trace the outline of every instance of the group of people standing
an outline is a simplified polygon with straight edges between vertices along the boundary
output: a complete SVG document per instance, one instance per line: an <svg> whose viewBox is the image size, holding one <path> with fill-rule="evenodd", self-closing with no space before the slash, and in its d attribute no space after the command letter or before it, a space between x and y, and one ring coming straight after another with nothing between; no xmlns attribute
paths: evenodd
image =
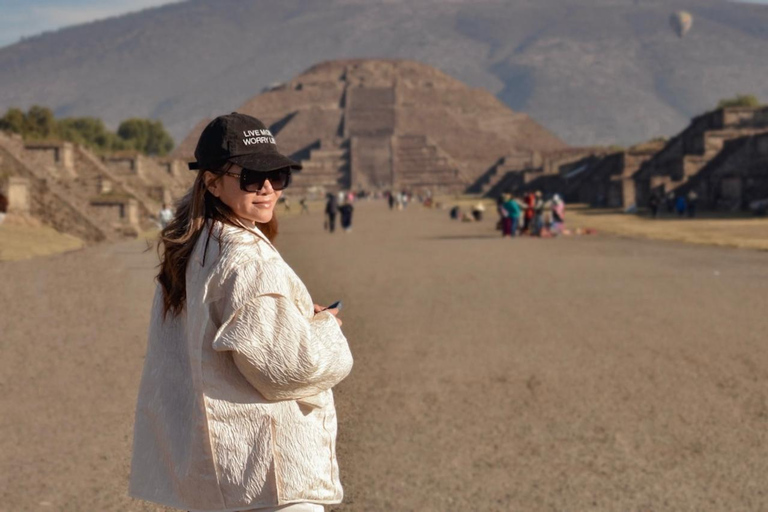
<svg viewBox="0 0 768 512"><path fill-rule="evenodd" d="M678 216L683 217L687 216L691 218L695 217L697 209L698 195L692 188L687 194L676 194L671 190L662 200L662 196L660 192L656 191L651 194L648 204L652 217L657 219L662 202L665 202L667 213L672 214L677 213Z"/></svg>
<svg viewBox="0 0 768 512"><path fill-rule="evenodd" d="M564 230L565 214L565 203L558 194L554 194L551 199L545 200L541 191L527 193L520 197L513 193L504 193L497 200L497 209L500 217L498 227L502 232L503 237L514 237L520 234L544 237L561 234Z"/></svg>

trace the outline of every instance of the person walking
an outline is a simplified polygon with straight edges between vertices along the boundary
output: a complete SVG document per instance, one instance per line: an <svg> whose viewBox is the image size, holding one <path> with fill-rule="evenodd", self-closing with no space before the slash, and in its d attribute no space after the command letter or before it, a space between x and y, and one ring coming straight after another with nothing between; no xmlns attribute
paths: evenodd
<svg viewBox="0 0 768 512"><path fill-rule="evenodd" d="M309 210L306 197L302 197L299 202L299 203L301 207L300 214L309 214Z"/></svg>
<svg viewBox="0 0 768 512"><path fill-rule="evenodd" d="M335 229L335 222L336 216L338 212L338 204L337 199L335 194L329 193L327 196L327 200L325 208L325 213L327 218L326 223L327 228L331 234Z"/></svg>
<svg viewBox="0 0 768 512"><path fill-rule="evenodd" d="M341 225L345 232L351 231L352 227L352 217L354 208L351 201L348 198L344 203L339 209Z"/></svg>
<svg viewBox="0 0 768 512"><path fill-rule="evenodd" d="M301 165L280 154L269 130L257 118L237 113L214 118L201 133L190 169L198 171L193 185L180 203L174 218L161 233L159 245L161 262L151 314L148 345L136 408L129 494L133 497L185 511L322 512L325 504L341 503L343 496L335 450L337 424L332 389L351 372L353 360L336 311L314 305L306 287L272 244L277 232L275 204Z"/></svg>

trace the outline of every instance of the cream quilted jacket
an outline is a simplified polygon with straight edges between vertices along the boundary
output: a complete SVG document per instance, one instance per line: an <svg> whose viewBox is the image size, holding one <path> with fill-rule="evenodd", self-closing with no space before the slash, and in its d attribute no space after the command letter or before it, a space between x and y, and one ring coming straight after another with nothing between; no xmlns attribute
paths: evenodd
<svg viewBox="0 0 768 512"><path fill-rule="evenodd" d="M158 287L154 299L147 351L136 411L130 490L131 496L181 509L199 511L233 511L301 502L340 503L343 495L335 453L336 417L331 388L347 376L353 363L348 344L333 316L325 311L314 315L313 303L306 287L260 231L217 223L203 231L187 268L187 307L181 315L162 318L162 293ZM206 252L205 247L209 228L214 232Z"/></svg>

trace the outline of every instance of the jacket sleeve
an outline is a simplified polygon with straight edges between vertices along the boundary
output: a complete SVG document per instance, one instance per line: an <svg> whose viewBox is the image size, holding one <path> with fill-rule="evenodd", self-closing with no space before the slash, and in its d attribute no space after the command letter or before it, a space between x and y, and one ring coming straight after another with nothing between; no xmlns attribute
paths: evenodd
<svg viewBox="0 0 768 512"><path fill-rule="evenodd" d="M218 330L212 346L216 351L231 351L236 366L252 386L269 400L279 400L300 399L316 395L334 386L348 375L352 366L352 358L347 341L334 317L328 312L317 313L312 319L307 319L291 299L281 293L268 293L253 298L236 310L229 321Z"/></svg>

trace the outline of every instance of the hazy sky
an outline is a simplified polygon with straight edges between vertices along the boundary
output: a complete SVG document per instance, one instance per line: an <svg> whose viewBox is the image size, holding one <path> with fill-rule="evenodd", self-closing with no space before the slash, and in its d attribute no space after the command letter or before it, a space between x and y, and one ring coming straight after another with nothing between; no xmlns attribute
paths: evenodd
<svg viewBox="0 0 768 512"><path fill-rule="evenodd" d="M30 36L71 25L79 24L169 3L174 3L180 0L0 0L0 47L15 43L23 36ZM768 0L741 0L756 3L768 4Z"/></svg>
<svg viewBox="0 0 768 512"><path fill-rule="evenodd" d="M17 42L23 36L33 36L45 31L55 30L70 25L75 25L170 3L175 3L175 0L0 0L0 47Z"/></svg>

